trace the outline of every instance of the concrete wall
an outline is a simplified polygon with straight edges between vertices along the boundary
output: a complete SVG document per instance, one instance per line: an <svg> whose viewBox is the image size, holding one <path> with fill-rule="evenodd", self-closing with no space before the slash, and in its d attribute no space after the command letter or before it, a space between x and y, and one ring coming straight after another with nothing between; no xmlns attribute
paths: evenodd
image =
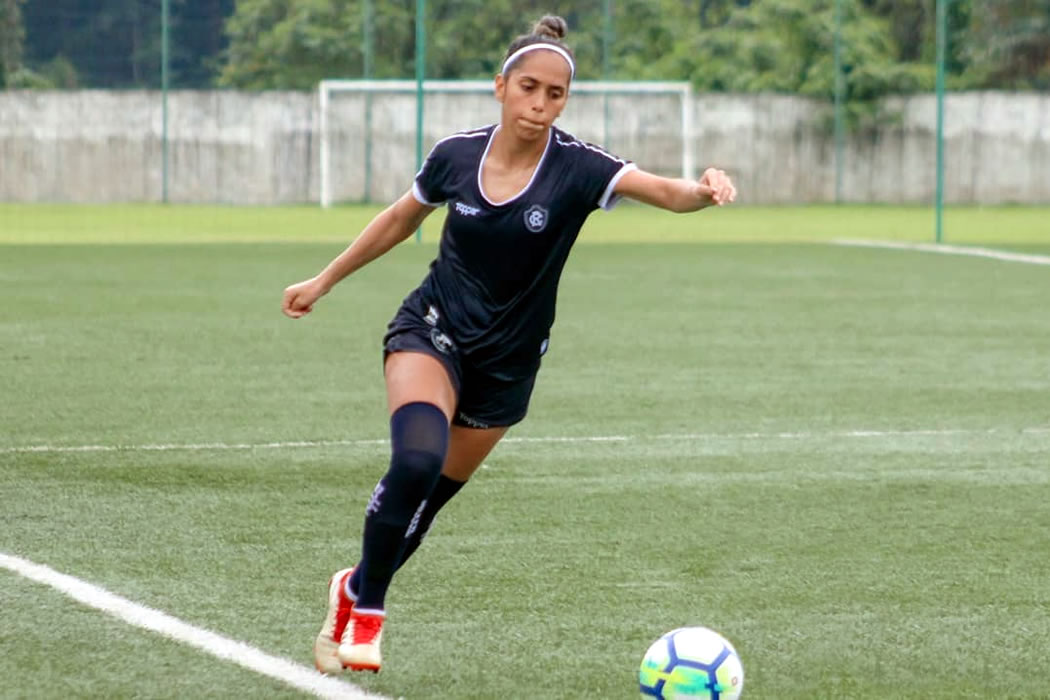
<svg viewBox="0 0 1050 700"><path fill-rule="evenodd" d="M162 100L158 92L12 92L0 92L0 201L159 201L162 194ZM319 121L316 94L296 92L175 91L169 95L169 197L174 202L257 204L316 202L319 196ZM744 203L829 202L835 198L835 168L830 109L824 104L798 97L765 95L701 95L696 97L694 154L698 165L716 164L736 176ZM946 123L946 199L953 203L1050 203L1050 95L981 92L948 95ZM880 127L849 135L845 151L844 192L848 201L892 203L931 202L935 187L935 99L926 95L888 100ZM342 95L334 99L331 110L333 191L336 200L362 200L366 190L366 105L371 102L371 198L388 201L408 189L415 169L415 104L413 95ZM678 175L681 161L680 103L672 96L611 96L606 104L601 96L576 94L558 124L586 140L596 142L654 172ZM497 121L499 107L488 94L428 95L425 146L454 131Z"/></svg>
<svg viewBox="0 0 1050 700"><path fill-rule="evenodd" d="M27 92L0 92L0 200L80 202L159 201L162 196L162 144L163 122L160 93L92 91L64 92ZM259 95L230 92L186 92L172 93L169 97L169 197L176 202L274 203L306 201L316 189L315 99L306 93L270 93Z"/></svg>

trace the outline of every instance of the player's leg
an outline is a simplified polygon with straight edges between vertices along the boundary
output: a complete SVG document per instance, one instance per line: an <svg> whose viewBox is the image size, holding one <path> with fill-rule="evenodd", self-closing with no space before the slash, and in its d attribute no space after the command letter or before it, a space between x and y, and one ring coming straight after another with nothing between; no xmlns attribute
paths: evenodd
<svg viewBox="0 0 1050 700"><path fill-rule="evenodd" d="M417 529L407 538L398 569L411 557L429 531L438 512L466 483L499 441L506 433L509 427L500 427L481 429L467 427L453 424L451 428L448 453L442 472L421 513ZM351 582L352 589L357 582Z"/></svg>
<svg viewBox="0 0 1050 700"><path fill-rule="evenodd" d="M442 472L423 509L416 529L406 540L398 568L412 555L428 532L438 511L461 489L510 427L482 429L470 428L453 424L450 430L449 446ZM346 585L351 598L356 600L361 578L360 569L355 568Z"/></svg>
<svg viewBox="0 0 1050 700"><path fill-rule="evenodd" d="M429 530L437 513L463 486L509 428L476 429L453 425L450 432L449 446L444 466L436 484L427 499L414 532L406 537L398 568L414 553ZM357 566L337 573L330 585L330 609L335 611L331 615L331 630L339 629L340 637L348 622L361 584L361 567ZM336 673L343 668L341 661L336 660L332 665ZM338 641L332 648L330 656L334 657L338 646ZM332 635L322 630L324 640L330 639Z"/></svg>
<svg viewBox="0 0 1050 700"><path fill-rule="evenodd" d="M405 534L422 502L432 489L445 459L449 437L449 418L455 405L456 395L448 371L440 360L421 352L404 351L388 354L385 364L388 404L390 409L392 446L390 467L377 486L367 507L361 562L356 566L336 572L329 584L329 607L325 622L315 644L315 664L321 672L336 673L345 668L377 670L381 662L378 648L383 617L383 598L405 543ZM364 605L356 605L357 593L365 593ZM355 640L364 644L353 650ZM344 647L346 659L338 652ZM356 579L350 586L351 575Z"/></svg>
<svg viewBox="0 0 1050 700"><path fill-rule="evenodd" d="M523 419L527 411L536 378L535 374L516 380L498 379L473 370L464 368L464 377L451 433L450 447L442 473L421 514L419 528L407 540L399 567L414 553L429 530L438 511L458 492L513 424Z"/></svg>
<svg viewBox="0 0 1050 700"><path fill-rule="evenodd" d="M355 572L356 598L337 654L343 665L354 670L378 670L381 664L380 643L386 592L403 552L407 538L417 530L424 506L440 475L449 447L449 425L456 403L456 391L449 373L442 361L424 352L403 351L390 353L384 363L391 429L391 459L389 469L376 486L366 509L361 559Z"/></svg>
<svg viewBox="0 0 1050 700"><path fill-rule="evenodd" d="M391 466L377 486L366 510L364 545L355 589L358 609L382 611L387 587L400 559L405 537L417 530L423 508L441 473L449 449L450 421L456 404L456 393L444 365L431 355L412 352L398 352L388 356L385 365L388 401L391 418Z"/></svg>

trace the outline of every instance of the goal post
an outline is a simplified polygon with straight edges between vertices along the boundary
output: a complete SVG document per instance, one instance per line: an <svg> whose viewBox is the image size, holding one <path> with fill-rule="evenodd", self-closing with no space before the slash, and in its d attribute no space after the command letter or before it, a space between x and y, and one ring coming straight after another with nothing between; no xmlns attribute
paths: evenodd
<svg viewBox="0 0 1050 700"><path fill-rule="evenodd" d="M322 80L318 87L319 135L319 199L322 207L329 207L335 201L370 201L377 192L372 191L373 171L380 176L394 176L408 186L407 171L416 161L402 143L407 136L415 137L415 111L408 120L405 111L423 109L416 101L417 82L413 80ZM623 157L638 161L642 168L669 171L669 159L675 159L674 172L689 180L695 177L694 97L689 82L575 81L570 90L576 96L558 122L584 140L596 142ZM495 112L489 101L480 99L493 92L492 80L425 80L422 87L425 99L457 94L474 99L453 102L446 99L427 113L427 127L442 136L495 121ZM663 154L640 155L619 149L609 133L623 134L622 141L642 142L657 133L663 143ZM360 169L363 185L335 187L337 171ZM386 129L385 139L402 148L385 148L376 156L374 128ZM340 98L354 98L354 111L336 109ZM614 100L620 102L623 110L609 109ZM390 192L381 192L383 200L391 199Z"/></svg>

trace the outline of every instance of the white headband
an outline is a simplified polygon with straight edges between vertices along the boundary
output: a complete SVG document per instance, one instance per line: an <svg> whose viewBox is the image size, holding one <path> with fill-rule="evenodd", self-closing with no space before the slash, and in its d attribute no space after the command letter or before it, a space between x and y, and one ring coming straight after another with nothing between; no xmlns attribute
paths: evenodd
<svg viewBox="0 0 1050 700"><path fill-rule="evenodd" d="M525 46L517 50L507 58L501 70L501 74L505 75L510 65L527 52L540 49L553 51L564 57L570 68L570 80L574 79L575 69L575 65L571 57L567 51L557 45L549 43L534 43Z"/></svg>

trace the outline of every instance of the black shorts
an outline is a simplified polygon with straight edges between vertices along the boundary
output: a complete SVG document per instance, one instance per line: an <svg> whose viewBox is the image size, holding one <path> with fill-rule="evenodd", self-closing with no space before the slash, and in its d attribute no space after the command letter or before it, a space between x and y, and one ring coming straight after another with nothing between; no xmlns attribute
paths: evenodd
<svg viewBox="0 0 1050 700"><path fill-rule="evenodd" d="M508 380L493 376L473 366L465 359L448 334L442 330L438 322L433 322L418 314L406 304L398 312L389 325L384 341L384 362L391 353L406 351L423 353L439 360L447 370L457 395L457 404L452 424L473 428L507 427L520 422L526 416L536 377L535 371L521 379Z"/></svg>

